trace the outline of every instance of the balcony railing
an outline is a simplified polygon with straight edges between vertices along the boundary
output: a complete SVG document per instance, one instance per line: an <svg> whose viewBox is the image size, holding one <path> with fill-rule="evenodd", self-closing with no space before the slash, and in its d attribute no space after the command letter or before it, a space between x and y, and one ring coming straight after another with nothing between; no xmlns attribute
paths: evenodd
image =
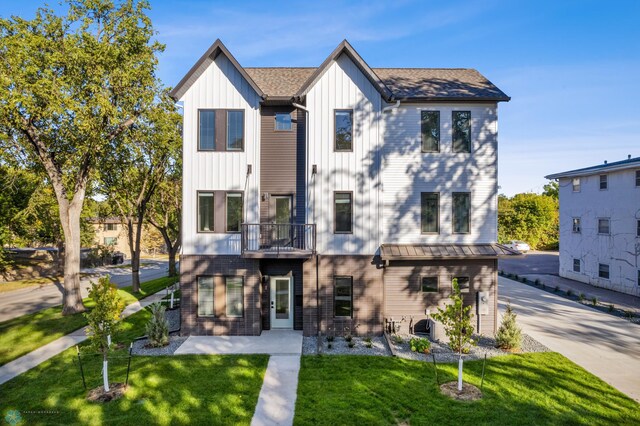
<svg viewBox="0 0 640 426"><path fill-rule="evenodd" d="M242 224L241 241L241 251L243 257L270 258L307 258L312 256L315 252L316 230L315 224L268 224Z"/></svg>

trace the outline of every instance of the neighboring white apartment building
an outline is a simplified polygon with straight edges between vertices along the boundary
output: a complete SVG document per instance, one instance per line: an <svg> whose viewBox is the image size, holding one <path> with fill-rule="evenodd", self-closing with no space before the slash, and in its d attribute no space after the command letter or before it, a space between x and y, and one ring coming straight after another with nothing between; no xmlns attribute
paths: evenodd
<svg viewBox="0 0 640 426"><path fill-rule="evenodd" d="M186 334L260 334L263 329L288 328L303 330L306 336L320 332L340 334L347 328L358 334L381 334L386 320L412 317L416 327L426 323L427 313L448 301L453 277L459 279L468 303L476 307L479 331L488 334L495 332L497 305L497 257L513 253L497 244L497 193L498 103L511 99L474 69L371 68L345 39L320 66L307 68L243 68L218 39L173 90L172 96L184 106L183 250L181 256L182 332Z"/></svg>
<svg viewBox="0 0 640 426"><path fill-rule="evenodd" d="M545 177L559 180L560 220L560 276L625 293L640 296L640 157L634 158L630 157L626 160L550 175Z"/></svg>

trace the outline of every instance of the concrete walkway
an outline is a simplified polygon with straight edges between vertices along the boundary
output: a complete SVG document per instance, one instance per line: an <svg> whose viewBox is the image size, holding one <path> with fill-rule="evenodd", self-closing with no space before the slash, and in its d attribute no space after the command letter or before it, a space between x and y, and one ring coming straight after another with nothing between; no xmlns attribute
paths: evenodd
<svg viewBox="0 0 640 426"><path fill-rule="evenodd" d="M175 351L175 355L191 354L271 354L257 404L251 424L253 426L293 425L294 415L303 338L301 331L283 330L262 331L261 336L191 336Z"/></svg>
<svg viewBox="0 0 640 426"><path fill-rule="evenodd" d="M558 352L635 400L640 402L640 326L556 295L503 277L499 277L499 302L500 312L504 311L508 300L518 316L518 322L525 332L552 350Z"/></svg>
<svg viewBox="0 0 640 426"><path fill-rule="evenodd" d="M87 339L86 332L86 327L84 327L45 345L23 356L0 367L0 385L27 371L37 366L43 362L64 351ZM161 291L146 298L128 305L124 310L122 316L124 318L138 312L153 303L160 301L165 295L165 291Z"/></svg>

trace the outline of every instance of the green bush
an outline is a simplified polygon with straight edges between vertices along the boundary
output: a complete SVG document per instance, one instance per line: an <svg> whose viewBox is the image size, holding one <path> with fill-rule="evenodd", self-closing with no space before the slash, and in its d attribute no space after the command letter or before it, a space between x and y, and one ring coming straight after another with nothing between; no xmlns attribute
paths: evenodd
<svg viewBox="0 0 640 426"><path fill-rule="evenodd" d="M592 297L591 301L593 306L597 306L598 305L598 301L597 297L593 296L595 297Z"/></svg>
<svg viewBox="0 0 640 426"><path fill-rule="evenodd" d="M153 347L162 347L168 345L169 341L169 336L168 323L165 317L165 307L159 303L155 303L149 306L152 315L146 327L146 331L148 336L149 345Z"/></svg>
<svg viewBox="0 0 640 426"><path fill-rule="evenodd" d="M508 303L502 322L496 335L496 343L497 347L508 350L519 349L521 345L522 338L522 334L521 330L516 323L516 314Z"/></svg>
<svg viewBox="0 0 640 426"><path fill-rule="evenodd" d="M415 352L428 353L430 349L431 343L428 339L424 338L412 338L409 343L411 350L411 351Z"/></svg>

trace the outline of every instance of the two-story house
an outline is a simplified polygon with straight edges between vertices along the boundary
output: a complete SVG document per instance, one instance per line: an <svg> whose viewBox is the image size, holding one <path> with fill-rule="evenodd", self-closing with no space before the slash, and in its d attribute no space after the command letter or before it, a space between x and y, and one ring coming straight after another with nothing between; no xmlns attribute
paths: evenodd
<svg viewBox="0 0 640 426"><path fill-rule="evenodd" d="M202 335L258 335L263 330L278 328L302 329L305 335L332 333L381 334L387 320L406 318L420 330L431 311L447 302L453 278L458 278L468 303L474 305L479 332L490 335L496 330L497 296L497 256L513 253L497 244L497 105L511 99L474 69L371 68L345 39L318 68L243 68L219 40L211 46L173 90L172 96L184 106L183 250L181 255L182 333Z"/></svg>
<svg viewBox="0 0 640 426"><path fill-rule="evenodd" d="M590 167L549 175L546 179L557 179L559 183L560 218L559 249L560 276L632 295L640 296L640 157L633 158L629 157L625 160L602 164Z"/></svg>

